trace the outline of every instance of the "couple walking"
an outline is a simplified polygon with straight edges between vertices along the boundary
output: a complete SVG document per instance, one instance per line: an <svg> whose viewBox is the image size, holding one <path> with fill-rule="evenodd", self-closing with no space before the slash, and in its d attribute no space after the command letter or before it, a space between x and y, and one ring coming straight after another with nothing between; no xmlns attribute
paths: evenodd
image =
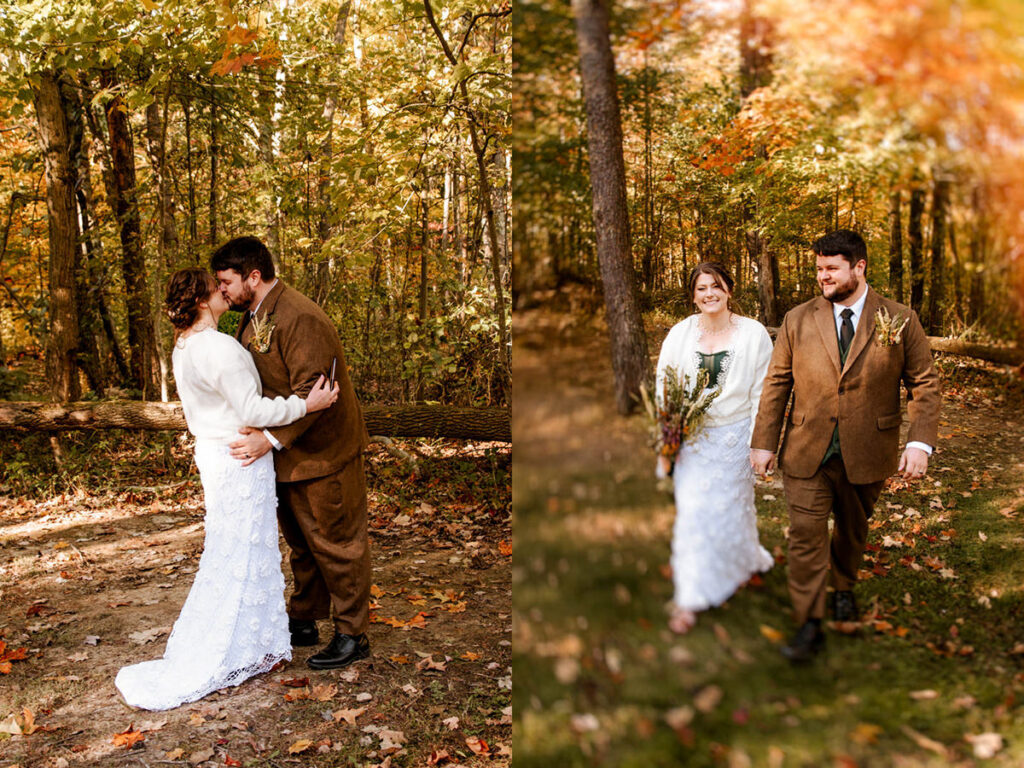
<svg viewBox="0 0 1024 768"><path fill-rule="evenodd" d="M335 632L327 646L306 661L311 668L338 668L370 655L366 636L371 578L366 514L367 504L362 458L368 439L335 327L318 305L276 278L271 255L258 239L244 236L228 242L211 256L212 274L196 267L179 271L169 280L165 309L177 332L172 358L174 374L189 431L195 436L195 460L202 479L206 508L204 549L193 585L171 633L163 658L121 668L114 682L128 704L150 710L169 709L239 683L291 657L291 647L318 644L317 620L332 616ZM291 550L294 589L286 612L277 522ZM217 321L229 307L244 312L234 339L217 331Z"/></svg>
<svg viewBox="0 0 1024 768"><path fill-rule="evenodd" d="M858 617L853 591L866 542L868 521L886 478L897 469L906 480L924 477L936 439L941 396L927 338L914 311L877 294L866 282L867 251L863 239L855 231L837 230L813 243L821 295L790 310L780 327L774 349L766 329L755 321L735 315L729 305L734 281L720 264L704 263L693 269L689 288L699 312L673 327L664 341L658 363L659 392L669 367L692 376L703 367L720 393L707 412L703 430L683 444L673 464L662 458L658 473L673 475L677 510L672 541L672 566L675 594L669 627L682 634L694 625L697 612L722 603L753 574L770 569L773 559L758 541L752 476L771 474L776 464L776 451L785 426L779 463L789 512L788 584L798 630L781 652L793 662L809 661L824 647L827 586L832 585L831 613L836 621L855 622ZM899 454L901 382L907 392L909 429L907 445ZM829 513L835 522L829 533Z"/></svg>

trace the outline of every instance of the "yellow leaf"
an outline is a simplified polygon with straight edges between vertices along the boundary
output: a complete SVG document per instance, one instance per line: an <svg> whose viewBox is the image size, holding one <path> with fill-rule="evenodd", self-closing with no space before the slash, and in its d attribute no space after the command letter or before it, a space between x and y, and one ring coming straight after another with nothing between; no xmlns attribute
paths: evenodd
<svg viewBox="0 0 1024 768"><path fill-rule="evenodd" d="M760 632L765 638L774 643L780 643L784 638L784 634L780 631L773 628L767 625L762 624L760 627Z"/></svg>
<svg viewBox="0 0 1024 768"><path fill-rule="evenodd" d="M313 741L308 739L304 739L296 742L291 745L288 750L290 754L298 754L310 749L313 745Z"/></svg>
<svg viewBox="0 0 1024 768"><path fill-rule="evenodd" d="M166 758L169 760L176 761L184 755L184 750L181 748L177 748L173 750L166 753Z"/></svg>
<svg viewBox="0 0 1024 768"><path fill-rule="evenodd" d="M868 723L859 723L851 734L851 739L857 743L867 745L872 744L876 744L878 740L878 736L883 730L880 726Z"/></svg>
<svg viewBox="0 0 1024 768"><path fill-rule="evenodd" d="M144 8L148 11L154 11L159 8L153 0L140 0Z"/></svg>

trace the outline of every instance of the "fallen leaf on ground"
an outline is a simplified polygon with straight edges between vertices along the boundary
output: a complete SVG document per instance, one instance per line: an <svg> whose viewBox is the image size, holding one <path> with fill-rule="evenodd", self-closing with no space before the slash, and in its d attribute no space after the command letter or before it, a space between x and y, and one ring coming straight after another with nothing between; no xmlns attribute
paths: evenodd
<svg viewBox="0 0 1024 768"><path fill-rule="evenodd" d="M308 739L305 739L294 742L288 749L289 754L299 754L307 750L313 746L313 741Z"/></svg>
<svg viewBox="0 0 1024 768"><path fill-rule="evenodd" d="M904 724L901 728L902 732L910 738L915 744L921 748L934 752L939 755L945 757L947 756L947 749L943 744L930 738Z"/></svg>
<svg viewBox="0 0 1024 768"><path fill-rule="evenodd" d="M299 688L308 686L309 682L309 677L303 678L295 678L279 681L281 685L288 687Z"/></svg>
<svg viewBox="0 0 1024 768"><path fill-rule="evenodd" d="M912 699L917 700L929 700L936 699L940 696L937 691L930 689L914 691L909 694Z"/></svg>
<svg viewBox="0 0 1024 768"><path fill-rule="evenodd" d="M145 740L145 736L141 732L133 730L133 724L130 724L124 732L118 733L112 737L111 742L116 746L123 746L127 749L131 749L134 744Z"/></svg>
<svg viewBox="0 0 1024 768"><path fill-rule="evenodd" d="M683 706L668 710L664 717L665 721L674 731L678 731L690 725L695 715L694 710L688 706Z"/></svg>
<svg viewBox="0 0 1024 768"><path fill-rule="evenodd" d="M480 654L473 652L465 652L458 658L468 661L475 661L480 659Z"/></svg>
<svg viewBox="0 0 1024 768"><path fill-rule="evenodd" d="M199 750L191 754L188 759L188 762L194 766L212 759L215 753L213 748L206 748L208 749Z"/></svg>
<svg viewBox="0 0 1024 768"><path fill-rule="evenodd" d="M472 736L466 738L465 743L475 755L486 755L490 753L490 748L486 741L478 737Z"/></svg>
<svg viewBox="0 0 1024 768"><path fill-rule="evenodd" d="M21 727L18 722L16 716L12 713L2 721L0 721L0 734L21 735L22 733Z"/></svg>
<svg viewBox="0 0 1024 768"><path fill-rule="evenodd" d="M151 642L169 630L165 627L158 627L129 634L129 640L134 643L142 645Z"/></svg>
<svg viewBox="0 0 1024 768"><path fill-rule="evenodd" d="M84 640L84 644L89 645L95 646L99 643L101 638L98 636L86 636Z"/></svg>
<svg viewBox="0 0 1024 768"><path fill-rule="evenodd" d="M240 761L232 758L229 755L225 754L225 766L233 768L240 768L244 764Z"/></svg>
<svg viewBox="0 0 1024 768"><path fill-rule="evenodd" d="M432 655L423 659L416 664L417 669L423 671L431 670L446 671L446 661L434 661Z"/></svg>
<svg viewBox="0 0 1024 768"><path fill-rule="evenodd" d="M722 689L715 685L709 685L697 693L694 697L694 705L698 711L706 714L711 712L717 707L721 700L723 695Z"/></svg>
<svg viewBox="0 0 1024 768"><path fill-rule="evenodd" d="M335 722L339 722L344 721L350 724L355 725L356 719L366 711L365 707L355 709L343 709L335 711L332 715Z"/></svg>
<svg viewBox="0 0 1024 768"><path fill-rule="evenodd" d="M767 625L762 624L760 627L760 632L765 638L774 643L779 643L783 641L785 635L780 631L775 629Z"/></svg>
<svg viewBox="0 0 1024 768"><path fill-rule="evenodd" d="M440 750L432 750L427 760L427 765L430 766L441 765L449 761L452 758L447 750L442 749Z"/></svg>
<svg viewBox="0 0 1024 768"><path fill-rule="evenodd" d="M972 744L975 757L982 759L990 759L1003 749L1003 738L999 733L991 732L987 732L976 735L966 735L965 740Z"/></svg>
<svg viewBox="0 0 1024 768"><path fill-rule="evenodd" d="M181 748L177 748L173 750L165 753L165 756L168 760L175 761L182 757L184 754L184 750Z"/></svg>
<svg viewBox="0 0 1024 768"><path fill-rule="evenodd" d="M89 658L89 654L83 651L66 657L68 661L76 662L80 662L85 661Z"/></svg>
<svg viewBox="0 0 1024 768"><path fill-rule="evenodd" d="M498 547L500 554L507 557L512 555L513 551L512 542L505 540L499 541Z"/></svg>
<svg viewBox="0 0 1024 768"><path fill-rule="evenodd" d="M447 728L449 730L453 731L458 729L460 722L458 716L453 716L443 720L442 722Z"/></svg>
<svg viewBox="0 0 1024 768"><path fill-rule="evenodd" d="M877 744L879 735L883 729L877 725L869 723L859 723L851 733L851 738L854 742L865 745Z"/></svg>
<svg viewBox="0 0 1024 768"><path fill-rule="evenodd" d="M333 684L328 684L326 685L317 685L313 686L309 696L311 699L322 702L330 701L337 695L337 686Z"/></svg>
<svg viewBox="0 0 1024 768"><path fill-rule="evenodd" d="M388 754L398 751L407 740L403 732L394 730L383 729L377 734L381 741L380 748L381 752Z"/></svg>

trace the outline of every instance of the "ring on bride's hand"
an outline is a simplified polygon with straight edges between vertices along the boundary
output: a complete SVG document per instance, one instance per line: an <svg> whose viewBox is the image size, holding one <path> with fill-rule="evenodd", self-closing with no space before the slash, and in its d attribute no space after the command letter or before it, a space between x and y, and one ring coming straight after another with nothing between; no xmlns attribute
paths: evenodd
<svg viewBox="0 0 1024 768"><path fill-rule="evenodd" d="M245 454L244 455L246 459L252 458L249 456L251 455L247 453Z"/></svg>

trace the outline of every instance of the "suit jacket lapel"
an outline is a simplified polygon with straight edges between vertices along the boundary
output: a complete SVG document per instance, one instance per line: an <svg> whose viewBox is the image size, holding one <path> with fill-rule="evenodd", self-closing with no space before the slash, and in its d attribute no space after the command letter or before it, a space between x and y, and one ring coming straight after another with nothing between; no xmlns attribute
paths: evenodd
<svg viewBox="0 0 1024 768"><path fill-rule="evenodd" d="M831 303L821 297L818 303L814 317L825 349L838 375L841 369L838 345L838 337L836 332L835 319Z"/></svg>
<svg viewBox="0 0 1024 768"><path fill-rule="evenodd" d="M843 369L843 373L849 371L859 355L864 351L873 335L875 324L875 314L879 306L879 299L878 295L869 286L862 315L857 325L857 329Z"/></svg>
<svg viewBox="0 0 1024 768"><path fill-rule="evenodd" d="M279 278L278 281L268 294L264 298L259 307L258 314L261 320L263 320L274 312L277 303L286 286ZM250 326L251 324L251 314L249 310L243 311L243 317L239 324L236 334L236 338L243 346L247 346L252 334Z"/></svg>

